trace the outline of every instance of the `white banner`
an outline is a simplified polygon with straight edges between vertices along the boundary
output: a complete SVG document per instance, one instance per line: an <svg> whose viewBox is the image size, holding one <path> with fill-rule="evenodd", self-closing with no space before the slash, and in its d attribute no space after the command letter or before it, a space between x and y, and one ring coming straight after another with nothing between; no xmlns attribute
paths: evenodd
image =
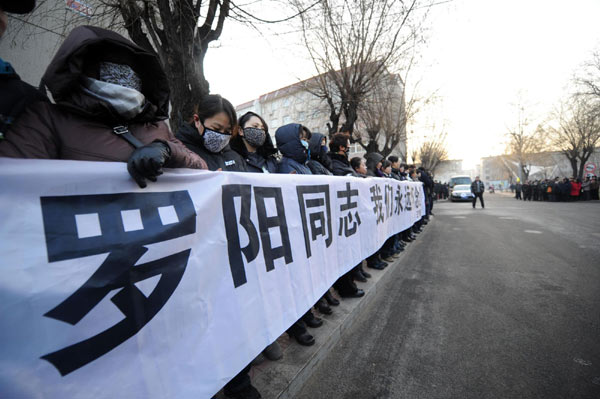
<svg viewBox="0 0 600 399"><path fill-rule="evenodd" d="M308 310L340 276L380 248L388 237L409 227L423 215L425 207L422 184L374 178L211 172L182 169L170 170L143 190L136 186L123 163L0 159L0 248L3 276L0 280L0 397L83 398L147 397L160 398L209 398Z"/></svg>

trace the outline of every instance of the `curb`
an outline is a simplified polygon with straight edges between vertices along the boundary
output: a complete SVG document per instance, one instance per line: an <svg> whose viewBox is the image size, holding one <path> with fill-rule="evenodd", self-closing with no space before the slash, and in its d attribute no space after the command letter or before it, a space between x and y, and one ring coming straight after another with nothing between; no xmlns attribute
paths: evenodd
<svg viewBox="0 0 600 399"><path fill-rule="evenodd" d="M250 374L252 383L265 399L291 399L300 392L306 382L320 363L343 337L348 333L363 313L374 300L378 289L383 282L387 281L384 277L393 269L398 267L408 255L413 247L421 242L432 224L435 217L431 217L428 226L426 226L416 242L409 244L399 258L382 271L365 268L373 276L365 283L358 283L360 288L366 292L362 298L346 298L340 301L340 305L332 307L333 315L317 315L325 321L320 328L308 330L314 337L316 342L313 346L307 347L301 346L291 339L284 333L278 340L284 354L283 359L276 361L271 361L264 359L257 359L257 364L252 367ZM225 397L219 394L219 398ZM318 313L314 308L313 312Z"/></svg>

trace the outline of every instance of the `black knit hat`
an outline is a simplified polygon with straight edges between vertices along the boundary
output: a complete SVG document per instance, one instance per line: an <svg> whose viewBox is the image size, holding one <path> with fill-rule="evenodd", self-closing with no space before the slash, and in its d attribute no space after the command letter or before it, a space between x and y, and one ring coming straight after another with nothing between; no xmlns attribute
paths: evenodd
<svg viewBox="0 0 600 399"><path fill-rule="evenodd" d="M31 12L35 7L35 0L0 0L0 8L5 12L10 13L21 14L25 14Z"/></svg>

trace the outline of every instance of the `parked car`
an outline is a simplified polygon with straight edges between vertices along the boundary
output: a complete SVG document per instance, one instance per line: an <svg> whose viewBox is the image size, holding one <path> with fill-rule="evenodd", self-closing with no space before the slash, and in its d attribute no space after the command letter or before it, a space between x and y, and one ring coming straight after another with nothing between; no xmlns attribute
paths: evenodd
<svg viewBox="0 0 600 399"><path fill-rule="evenodd" d="M455 185L452 191L450 198L450 202L463 201L472 201L474 196L471 191L471 187L470 184L461 184L459 185Z"/></svg>
<svg viewBox="0 0 600 399"><path fill-rule="evenodd" d="M449 195L451 200L452 198L452 193L455 186L460 185L469 185L473 182L472 181L470 177L466 175L455 175L450 178L449 183Z"/></svg>

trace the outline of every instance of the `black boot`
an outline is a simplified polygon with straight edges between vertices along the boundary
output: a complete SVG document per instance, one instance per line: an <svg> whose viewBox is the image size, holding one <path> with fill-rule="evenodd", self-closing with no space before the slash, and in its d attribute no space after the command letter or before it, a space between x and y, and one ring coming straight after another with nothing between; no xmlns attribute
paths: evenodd
<svg viewBox="0 0 600 399"><path fill-rule="evenodd" d="M345 298L358 298L364 296L365 292L361 289L356 289L355 291L351 292L340 292L340 296L344 297Z"/></svg>
<svg viewBox="0 0 600 399"><path fill-rule="evenodd" d="M323 322L323 320L317 317L316 318L310 309L302 318L302 319L306 324L308 327L315 328L322 326Z"/></svg>
<svg viewBox="0 0 600 399"><path fill-rule="evenodd" d="M322 297L317 304L316 306L320 313L327 315L331 315L333 312L332 310L327 303Z"/></svg>
<svg viewBox="0 0 600 399"><path fill-rule="evenodd" d="M309 346L314 345L315 341L313 336L306 332L301 334L295 335L293 336L300 345L305 346Z"/></svg>
<svg viewBox="0 0 600 399"><path fill-rule="evenodd" d="M371 274L366 272L363 268L362 264L361 263L358 267L361 273L367 278L371 278L372 276Z"/></svg>
<svg viewBox="0 0 600 399"><path fill-rule="evenodd" d="M339 300L336 299L330 291L329 289L325 294L324 296L328 304L332 306L337 306L340 304Z"/></svg>
<svg viewBox="0 0 600 399"><path fill-rule="evenodd" d="M367 282L367 280L366 278L357 267L353 271L352 275L354 279L355 280L361 282Z"/></svg>

